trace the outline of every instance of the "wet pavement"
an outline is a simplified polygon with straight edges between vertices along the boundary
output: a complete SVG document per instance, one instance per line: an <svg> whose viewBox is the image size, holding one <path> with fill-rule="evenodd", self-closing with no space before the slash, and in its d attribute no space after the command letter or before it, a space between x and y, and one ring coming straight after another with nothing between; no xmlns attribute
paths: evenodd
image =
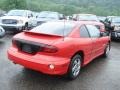
<svg viewBox="0 0 120 90"><path fill-rule="evenodd" d="M18 65L14 65L13 63L8 60L7 55L7 49L10 47L11 43L11 39L13 35L5 35L7 36L2 39L0 39L0 90L120 90L120 43L118 42L112 42L112 47L111 52L108 58L98 58L93 61L81 70L81 73L77 79L72 81L67 80L65 77L59 76L51 76L43 74L40 73L35 71L29 70L27 70L23 67Z"/></svg>

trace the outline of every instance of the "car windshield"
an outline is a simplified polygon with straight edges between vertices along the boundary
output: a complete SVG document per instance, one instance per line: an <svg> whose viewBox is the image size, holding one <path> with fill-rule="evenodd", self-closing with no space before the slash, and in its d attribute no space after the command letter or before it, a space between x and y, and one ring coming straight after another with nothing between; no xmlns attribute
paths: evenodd
<svg viewBox="0 0 120 90"><path fill-rule="evenodd" d="M87 21L99 21L97 17L94 15L79 15L78 18L78 20Z"/></svg>
<svg viewBox="0 0 120 90"><path fill-rule="evenodd" d="M67 36L72 30L75 25L72 23L56 22L48 22L46 23L45 23L31 30L31 32L35 32L45 34L54 35L63 36Z"/></svg>
<svg viewBox="0 0 120 90"><path fill-rule="evenodd" d="M51 12L42 12L39 14L39 18L45 18L58 19L59 18L57 13Z"/></svg>
<svg viewBox="0 0 120 90"><path fill-rule="evenodd" d="M25 11L23 10L12 10L10 11L9 11L7 15L10 16L25 16Z"/></svg>
<svg viewBox="0 0 120 90"><path fill-rule="evenodd" d="M120 23L120 17L114 17L112 20L113 23Z"/></svg>

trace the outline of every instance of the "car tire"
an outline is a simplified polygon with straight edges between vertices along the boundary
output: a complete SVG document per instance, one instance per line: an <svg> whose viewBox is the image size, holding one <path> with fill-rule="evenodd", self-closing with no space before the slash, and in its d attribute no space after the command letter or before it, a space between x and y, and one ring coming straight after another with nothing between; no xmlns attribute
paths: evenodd
<svg viewBox="0 0 120 90"><path fill-rule="evenodd" d="M104 51L103 57L107 57L109 54L109 52L111 48L111 44L109 43L108 43Z"/></svg>
<svg viewBox="0 0 120 90"><path fill-rule="evenodd" d="M28 25L28 23L26 23L23 29L24 30L29 30Z"/></svg>
<svg viewBox="0 0 120 90"><path fill-rule="evenodd" d="M81 63L82 59L81 56L77 54L78 55L76 55L72 58L69 66L68 73L67 72L68 79L72 80L76 78L77 78L80 73L80 68L81 70L82 61Z"/></svg>

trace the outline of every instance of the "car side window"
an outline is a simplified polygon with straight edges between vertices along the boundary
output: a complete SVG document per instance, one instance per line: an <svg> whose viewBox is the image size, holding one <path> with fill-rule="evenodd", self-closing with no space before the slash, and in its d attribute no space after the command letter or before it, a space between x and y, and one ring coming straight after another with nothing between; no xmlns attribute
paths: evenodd
<svg viewBox="0 0 120 90"><path fill-rule="evenodd" d="M82 25L80 28L80 37L85 38L89 38L90 36L88 31L86 27L84 26L86 25Z"/></svg>
<svg viewBox="0 0 120 90"><path fill-rule="evenodd" d="M100 37L100 32L98 28L97 28L93 25L86 25L87 28L91 38L96 38Z"/></svg>

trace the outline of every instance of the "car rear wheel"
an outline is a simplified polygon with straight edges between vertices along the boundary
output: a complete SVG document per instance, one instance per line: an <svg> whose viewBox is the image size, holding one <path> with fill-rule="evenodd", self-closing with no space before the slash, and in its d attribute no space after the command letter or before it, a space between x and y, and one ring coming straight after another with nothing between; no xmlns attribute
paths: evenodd
<svg viewBox="0 0 120 90"><path fill-rule="evenodd" d="M110 54L109 53L111 47L110 43L108 44L107 44L106 48L105 48L103 56L106 57Z"/></svg>
<svg viewBox="0 0 120 90"><path fill-rule="evenodd" d="M71 61L69 66L68 73L68 78L71 79L75 79L77 76L78 78L78 76L80 72L81 67L81 63L82 59L80 55L78 55L78 54L74 56Z"/></svg>

